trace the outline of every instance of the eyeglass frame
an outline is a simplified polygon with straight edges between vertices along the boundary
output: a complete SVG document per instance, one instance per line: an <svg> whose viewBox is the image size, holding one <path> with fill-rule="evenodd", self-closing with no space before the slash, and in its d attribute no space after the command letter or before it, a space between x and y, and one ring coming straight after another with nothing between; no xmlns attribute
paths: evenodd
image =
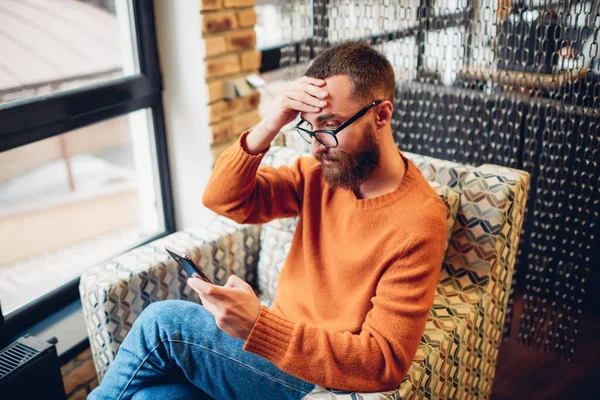
<svg viewBox="0 0 600 400"><path fill-rule="evenodd" d="M318 130L310 131L299 126L305 122L311 125L309 122L301 118L301 119L295 127L296 130L303 139L310 144L313 137L316 138L319 143L328 148L334 148L338 146L339 142L337 138L337 134L344 129L359 119L366 114L368 110L377 105L382 103L385 100L375 100L370 103L363 108L350 118L338 128L334 130ZM335 146L329 146L321 141L317 135L316 137L316 133L324 133L333 136L335 142ZM310 136L311 140L307 140L300 131L304 132Z"/></svg>

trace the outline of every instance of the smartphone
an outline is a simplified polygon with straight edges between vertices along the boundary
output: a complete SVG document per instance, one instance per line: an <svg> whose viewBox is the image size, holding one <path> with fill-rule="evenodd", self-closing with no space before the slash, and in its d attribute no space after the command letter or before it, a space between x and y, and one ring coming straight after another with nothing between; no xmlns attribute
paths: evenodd
<svg viewBox="0 0 600 400"><path fill-rule="evenodd" d="M200 278L207 282L212 284L212 282L205 274L200 267L195 264L188 255L174 248L169 246L165 246L165 249L171 256L186 272L191 278L194 274L194 273L198 274Z"/></svg>

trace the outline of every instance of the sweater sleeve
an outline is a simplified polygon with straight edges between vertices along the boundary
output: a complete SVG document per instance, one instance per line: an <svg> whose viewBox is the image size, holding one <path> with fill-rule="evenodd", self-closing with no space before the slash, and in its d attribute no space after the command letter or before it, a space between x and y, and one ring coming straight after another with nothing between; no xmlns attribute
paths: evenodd
<svg viewBox="0 0 600 400"><path fill-rule="evenodd" d="M325 387L351 391L377 391L390 390L398 387L409 368L415 355L426 324L428 313L432 305L436 286L439 281L446 235L443 225L436 222L423 237L410 239L404 249L394 256L390 265L381 277L372 300L372 306L358 334L328 330L298 321L291 321L263 307L243 349L270 360L285 372L304 380Z"/></svg>
<svg viewBox="0 0 600 400"><path fill-rule="evenodd" d="M246 131L241 136L239 141L221 155L215 165L214 170L205 189L202 201L204 205L210 209L239 223L264 223L273 219L298 215L301 208L301 201L303 194L303 175L301 169L311 159L305 158L299 158L292 167L282 166L276 169L272 167L258 167L267 150L259 155L251 155L244 149L245 139L250 131Z"/></svg>

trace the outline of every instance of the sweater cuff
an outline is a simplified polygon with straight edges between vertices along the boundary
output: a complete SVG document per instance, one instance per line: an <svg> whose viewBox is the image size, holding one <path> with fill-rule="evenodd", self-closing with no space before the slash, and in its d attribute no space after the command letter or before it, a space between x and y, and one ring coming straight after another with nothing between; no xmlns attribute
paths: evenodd
<svg viewBox="0 0 600 400"><path fill-rule="evenodd" d="M246 136L252 131L248 130L243 132L237 142L222 154L216 162L215 167L219 164L226 162L228 168L230 168L238 172L241 176L245 176L248 174L254 176L264 156L271 146L263 152L256 155L249 154L246 149L245 144Z"/></svg>
<svg viewBox="0 0 600 400"><path fill-rule="evenodd" d="M237 143L244 153L250 157L261 157L265 155L269 150L272 146L270 144L266 149L259 153L255 155L250 154L247 149L246 140L246 138L251 131L252 130L246 130L241 134Z"/></svg>
<svg viewBox="0 0 600 400"><path fill-rule="evenodd" d="M243 350L260 356L272 362L277 365L281 360L286 352L291 339L295 324L287 319L278 316L264 306L262 306L258 317L244 345Z"/></svg>

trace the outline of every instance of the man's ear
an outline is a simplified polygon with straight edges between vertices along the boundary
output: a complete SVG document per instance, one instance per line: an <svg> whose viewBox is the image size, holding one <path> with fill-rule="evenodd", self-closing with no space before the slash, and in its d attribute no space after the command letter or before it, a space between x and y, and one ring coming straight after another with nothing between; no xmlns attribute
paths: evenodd
<svg viewBox="0 0 600 400"><path fill-rule="evenodd" d="M376 129L380 129L387 125L391 122L393 110L393 104L389 101L385 101L377 106L376 113Z"/></svg>

